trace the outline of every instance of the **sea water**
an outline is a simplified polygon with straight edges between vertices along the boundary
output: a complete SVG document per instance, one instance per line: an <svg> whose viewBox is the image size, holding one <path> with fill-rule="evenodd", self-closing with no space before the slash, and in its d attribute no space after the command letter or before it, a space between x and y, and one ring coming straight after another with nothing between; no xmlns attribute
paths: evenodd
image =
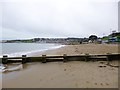
<svg viewBox="0 0 120 90"><path fill-rule="evenodd" d="M10 57L20 56L25 55L29 56L35 53L47 50L58 48L62 47L63 45L58 44L54 44L42 43L0 43L0 58L4 55L8 55ZM0 68L0 69L4 69L4 68L1 63Z"/></svg>

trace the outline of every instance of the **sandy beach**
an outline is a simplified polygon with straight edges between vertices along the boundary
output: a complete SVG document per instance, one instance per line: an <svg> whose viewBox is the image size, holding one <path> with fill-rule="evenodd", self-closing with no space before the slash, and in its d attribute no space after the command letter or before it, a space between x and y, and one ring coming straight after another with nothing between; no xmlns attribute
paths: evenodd
<svg viewBox="0 0 120 90"><path fill-rule="evenodd" d="M113 67L106 65L108 63L105 61L97 61L95 62L91 61L87 62L83 61L73 61L69 62L65 62L67 63L62 62L58 62L40 63L42 62L28 63L24 64L20 70L11 72L6 72L2 74L2 87L5 88L118 88L118 67ZM93 54L99 54L114 53L118 53L118 45L116 44L83 44L79 45L69 45L58 49L48 50L44 52L41 52L33 54L33 56L41 56L42 54L51 55L61 55L65 54L70 55L78 55L86 53ZM111 63L118 65L118 61L112 61ZM103 65L103 67L98 67L101 65Z"/></svg>
<svg viewBox="0 0 120 90"><path fill-rule="evenodd" d="M114 53L118 53L119 52L118 48L118 44L82 44L78 45L68 45L61 48L55 49L56 50L52 49L54 50L48 50L44 52L40 53L36 53L32 55L35 56L41 56L42 54L51 55L61 55L65 54L70 55L78 55L87 53L92 54L99 54Z"/></svg>

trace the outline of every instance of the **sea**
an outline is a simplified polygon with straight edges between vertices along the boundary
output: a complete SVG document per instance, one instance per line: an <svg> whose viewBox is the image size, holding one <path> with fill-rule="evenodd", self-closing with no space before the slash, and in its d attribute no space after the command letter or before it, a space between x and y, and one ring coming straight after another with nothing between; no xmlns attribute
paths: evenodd
<svg viewBox="0 0 120 90"><path fill-rule="evenodd" d="M0 58L4 56L2 55L8 55L10 57L22 56L23 55L32 56L32 54L39 52L43 52L43 51L57 48L63 47L65 45L58 44L44 43L0 43ZM3 65L1 63L0 68L0 69L4 69Z"/></svg>

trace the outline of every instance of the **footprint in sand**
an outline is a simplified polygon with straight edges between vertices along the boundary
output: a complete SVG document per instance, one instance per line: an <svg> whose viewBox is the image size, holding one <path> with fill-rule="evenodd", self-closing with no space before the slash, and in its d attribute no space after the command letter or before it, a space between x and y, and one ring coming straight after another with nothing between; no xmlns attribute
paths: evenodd
<svg viewBox="0 0 120 90"><path fill-rule="evenodd" d="M71 75L74 76L74 74Z"/></svg>
<svg viewBox="0 0 120 90"><path fill-rule="evenodd" d="M78 89L78 83L77 83L75 85Z"/></svg>
<svg viewBox="0 0 120 90"><path fill-rule="evenodd" d="M77 47L76 49L75 47L75 52L79 52Z"/></svg>
<svg viewBox="0 0 120 90"><path fill-rule="evenodd" d="M103 83L101 83L101 86L103 86Z"/></svg>
<svg viewBox="0 0 120 90"><path fill-rule="evenodd" d="M66 71L66 69L63 70Z"/></svg>
<svg viewBox="0 0 120 90"><path fill-rule="evenodd" d="M106 83L107 86L110 84Z"/></svg>
<svg viewBox="0 0 120 90"><path fill-rule="evenodd" d="M94 84L97 85L97 83Z"/></svg>
<svg viewBox="0 0 120 90"><path fill-rule="evenodd" d="M89 83L89 81L86 81L86 83Z"/></svg>

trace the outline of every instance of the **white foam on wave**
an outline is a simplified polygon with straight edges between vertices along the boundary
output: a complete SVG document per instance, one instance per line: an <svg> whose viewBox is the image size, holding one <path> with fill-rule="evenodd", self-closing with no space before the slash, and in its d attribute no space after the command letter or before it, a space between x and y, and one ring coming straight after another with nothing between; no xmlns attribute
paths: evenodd
<svg viewBox="0 0 120 90"><path fill-rule="evenodd" d="M4 66L0 66L0 69L5 69L5 67Z"/></svg>
<svg viewBox="0 0 120 90"><path fill-rule="evenodd" d="M6 67L1 64L0 65L0 75Z"/></svg>
<svg viewBox="0 0 120 90"><path fill-rule="evenodd" d="M2 72L8 72L17 71L23 69L23 65L21 64L15 67L10 68L2 69Z"/></svg>

